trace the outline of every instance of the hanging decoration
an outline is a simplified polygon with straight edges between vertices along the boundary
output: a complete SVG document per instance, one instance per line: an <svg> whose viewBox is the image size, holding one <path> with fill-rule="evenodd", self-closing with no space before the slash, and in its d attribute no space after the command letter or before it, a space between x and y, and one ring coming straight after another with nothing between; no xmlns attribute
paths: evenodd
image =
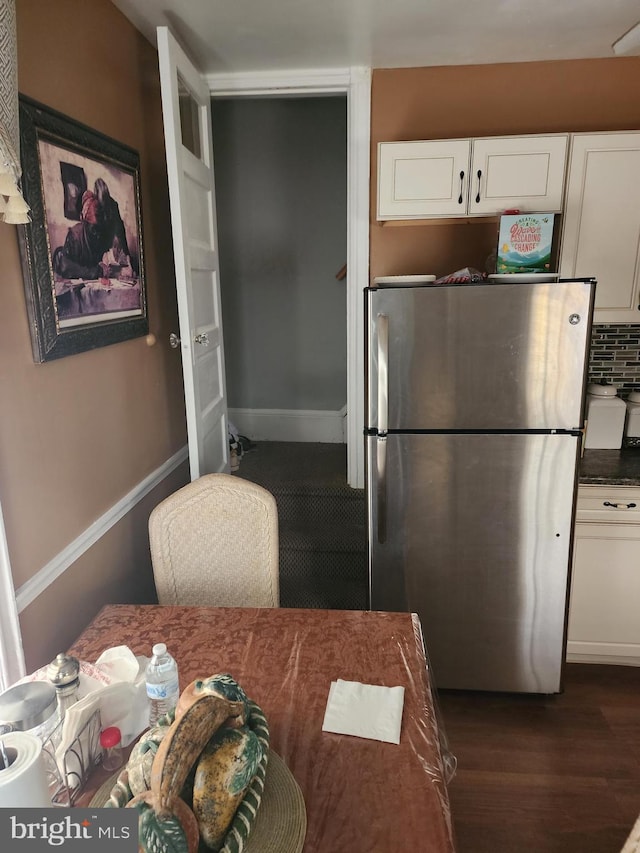
<svg viewBox="0 0 640 853"><path fill-rule="evenodd" d="M30 222L29 207L23 198L20 188L21 168L19 150L18 98L17 73L17 40L15 0L0 0L0 221L12 224L22 224Z"/></svg>

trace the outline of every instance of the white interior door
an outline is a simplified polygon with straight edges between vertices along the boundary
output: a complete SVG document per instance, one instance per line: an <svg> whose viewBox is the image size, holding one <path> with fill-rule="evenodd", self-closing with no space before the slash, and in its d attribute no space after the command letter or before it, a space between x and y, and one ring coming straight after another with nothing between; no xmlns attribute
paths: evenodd
<svg viewBox="0 0 640 853"><path fill-rule="evenodd" d="M167 27L158 27L157 35L174 251L182 360L183 368L191 479L205 474L229 470L229 454L217 235L215 206L210 92L207 83L181 48Z"/></svg>

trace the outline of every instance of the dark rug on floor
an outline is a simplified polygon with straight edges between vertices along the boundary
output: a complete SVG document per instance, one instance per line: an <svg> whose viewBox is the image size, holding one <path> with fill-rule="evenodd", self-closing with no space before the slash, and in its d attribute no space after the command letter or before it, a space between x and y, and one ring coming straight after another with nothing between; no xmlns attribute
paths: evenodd
<svg viewBox="0 0 640 853"><path fill-rule="evenodd" d="M297 442L256 442L254 448L242 454L237 476L259 484L271 491L276 500L278 508L280 564L280 602L282 607L308 607L350 609L367 609L366 515L364 491L348 488L346 480L346 445L340 444Z"/></svg>
<svg viewBox="0 0 640 853"><path fill-rule="evenodd" d="M270 488L285 484L292 484L322 488L346 487L346 445L333 443L289 442L255 442L255 448L243 454L240 459L240 465L237 475Z"/></svg>

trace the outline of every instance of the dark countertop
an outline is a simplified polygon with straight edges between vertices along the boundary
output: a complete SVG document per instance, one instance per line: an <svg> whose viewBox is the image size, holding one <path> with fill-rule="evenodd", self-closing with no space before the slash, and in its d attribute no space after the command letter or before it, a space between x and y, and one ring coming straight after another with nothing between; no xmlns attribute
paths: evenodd
<svg viewBox="0 0 640 853"><path fill-rule="evenodd" d="M627 448L618 450L585 449L580 465L579 484L634 486L640 485L640 448Z"/></svg>

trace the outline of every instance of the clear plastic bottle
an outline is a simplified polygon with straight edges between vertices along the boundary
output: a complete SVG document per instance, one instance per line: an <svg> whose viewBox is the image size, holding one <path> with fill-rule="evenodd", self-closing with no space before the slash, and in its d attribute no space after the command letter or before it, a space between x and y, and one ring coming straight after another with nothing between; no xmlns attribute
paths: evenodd
<svg viewBox="0 0 640 853"><path fill-rule="evenodd" d="M165 643L154 644L152 651L153 655L147 666L146 673L146 689L150 702L149 725L154 726L159 718L175 708L179 697L179 683L177 663L168 652Z"/></svg>

